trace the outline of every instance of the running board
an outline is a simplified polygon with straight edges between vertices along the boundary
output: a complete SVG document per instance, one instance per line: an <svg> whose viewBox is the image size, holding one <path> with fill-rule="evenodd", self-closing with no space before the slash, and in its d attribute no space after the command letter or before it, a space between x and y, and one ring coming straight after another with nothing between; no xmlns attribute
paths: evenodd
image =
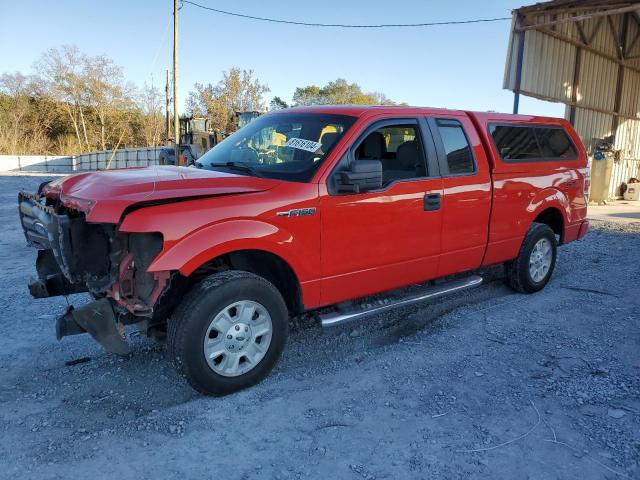
<svg viewBox="0 0 640 480"><path fill-rule="evenodd" d="M483 281L482 277L476 275L455 280L439 285L426 288L422 292L405 297L399 298L386 304L376 306L366 309L358 309L344 312L333 312L320 315L321 324L323 328L331 327L340 325L400 307L403 307L423 302L452 293L474 287L480 285Z"/></svg>

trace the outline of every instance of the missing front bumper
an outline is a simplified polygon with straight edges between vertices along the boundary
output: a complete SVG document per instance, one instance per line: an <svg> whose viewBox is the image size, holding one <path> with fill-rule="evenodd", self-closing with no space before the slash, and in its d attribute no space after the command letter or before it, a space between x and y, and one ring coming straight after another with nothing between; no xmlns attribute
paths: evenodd
<svg viewBox="0 0 640 480"><path fill-rule="evenodd" d="M71 307L61 316L56 321L56 337L60 340L66 336L88 333L109 352L119 355L126 355L130 353L130 348L125 339L122 326L117 319L111 303L108 299L104 298L78 308Z"/></svg>
<svg viewBox="0 0 640 480"><path fill-rule="evenodd" d="M60 206L55 208L46 204L46 199L38 195L21 192L18 199L20 218L27 244L38 249L39 253L36 265L41 285L34 285L35 293L46 296L50 296L88 291L99 292L104 291L114 283L114 268L122 254L123 245L120 237L115 234L116 225L87 223L83 213Z"/></svg>

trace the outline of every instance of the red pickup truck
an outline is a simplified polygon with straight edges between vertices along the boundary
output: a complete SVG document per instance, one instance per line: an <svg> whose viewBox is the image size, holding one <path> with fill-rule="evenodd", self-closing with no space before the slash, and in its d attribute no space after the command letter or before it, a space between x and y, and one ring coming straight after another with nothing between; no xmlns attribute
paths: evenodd
<svg viewBox="0 0 640 480"><path fill-rule="evenodd" d="M477 285L483 280L470 272L487 265L504 264L507 283L518 292L533 293L545 287L554 269L557 247L586 235L589 174L585 149L576 133L564 119L393 106L321 106L280 110L262 116L227 138L199 159L195 168L161 166L139 169L81 173L43 184L35 194L22 192L19 197L20 216L28 244L37 248L37 277L29 289L38 298L88 291L95 301L78 308L71 307L56 323L57 337L87 332L113 353L128 354L124 326L135 323L149 335L166 335L169 351L178 370L195 389L205 394L225 394L255 384L268 374L285 346L289 316L323 307L319 319L327 327ZM364 303L357 300L413 284L424 284L409 295L396 292L385 301Z"/></svg>

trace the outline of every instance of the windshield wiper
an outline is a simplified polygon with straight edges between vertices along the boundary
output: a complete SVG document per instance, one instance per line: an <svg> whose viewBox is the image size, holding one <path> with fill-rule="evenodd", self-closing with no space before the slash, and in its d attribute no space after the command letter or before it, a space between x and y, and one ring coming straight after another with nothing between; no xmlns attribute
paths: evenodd
<svg viewBox="0 0 640 480"><path fill-rule="evenodd" d="M245 172L257 177L264 177L259 171L254 168L250 166L245 164L232 161L228 161L230 162L226 162L225 166L230 169ZM212 164L213 167L217 164Z"/></svg>

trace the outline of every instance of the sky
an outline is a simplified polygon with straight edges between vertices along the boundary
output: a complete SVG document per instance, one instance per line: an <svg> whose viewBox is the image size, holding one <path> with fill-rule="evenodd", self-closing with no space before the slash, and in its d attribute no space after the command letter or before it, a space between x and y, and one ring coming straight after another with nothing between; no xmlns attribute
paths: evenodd
<svg viewBox="0 0 640 480"><path fill-rule="evenodd" d="M268 23L222 15L185 4L179 14L179 98L184 99L195 83L217 83L225 70L235 67L253 70L257 78L272 90L264 96L267 102L276 95L290 103L295 88L312 84L321 86L337 78L360 84L365 92L378 91L395 101L412 105L472 110L510 112L513 104L513 92L501 89L510 25L510 21L474 24L397 29L346 29L309 27ZM91 55L106 54L122 67L126 78L140 86L146 82L164 88L166 69L171 69L172 49L172 0L89 1L71 0L0 0L0 18L4 19L0 34L0 73L11 72L33 73L32 64L49 48L70 44ZM514 0L406 0L393 2L377 0L270 1L248 0L194 0L204 5L245 14L308 22L373 24L380 23L410 23L508 17L512 9L534 1ZM523 97L520 104L520 113L556 116L563 116L564 106Z"/></svg>

